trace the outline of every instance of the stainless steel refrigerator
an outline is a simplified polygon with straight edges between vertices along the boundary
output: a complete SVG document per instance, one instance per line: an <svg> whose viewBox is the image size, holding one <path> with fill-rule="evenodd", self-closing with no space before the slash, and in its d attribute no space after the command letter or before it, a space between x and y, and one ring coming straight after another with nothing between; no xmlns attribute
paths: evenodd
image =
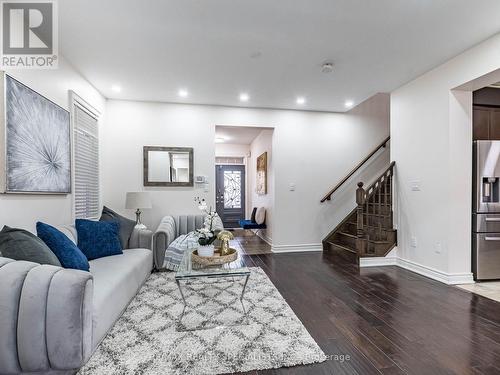
<svg viewBox="0 0 500 375"><path fill-rule="evenodd" d="M474 278L480 280L500 279L500 141L474 141L473 150L473 194L472 241L473 248L472 263Z"/></svg>

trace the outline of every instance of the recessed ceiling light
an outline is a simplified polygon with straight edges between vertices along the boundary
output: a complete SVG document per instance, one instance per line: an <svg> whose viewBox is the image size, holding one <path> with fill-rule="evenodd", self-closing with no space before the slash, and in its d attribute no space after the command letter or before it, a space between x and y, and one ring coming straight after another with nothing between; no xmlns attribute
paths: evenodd
<svg viewBox="0 0 500 375"><path fill-rule="evenodd" d="M118 93L121 92L122 89L121 86L114 84L116 85L112 85L111 88L114 92Z"/></svg>
<svg viewBox="0 0 500 375"><path fill-rule="evenodd" d="M179 96L184 98L188 96L188 91L184 89L180 89L178 92L178 94Z"/></svg>
<svg viewBox="0 0 500 375"><path fill-rule="evenodd" d="M225 138L223 137L216 137L215 140L216 143L223 143L225 142Z"/></svg>
<svg viewBox="0 0 500 375"><path fill-rule="evenodd" d="M239 96L239 100L243 102L247 102L249 99L249 95L246 93L241 93Z"/></svg>
<svg viewBox="0 0 500 375"><path fill-rule="evenodd" d="M296 99L296 103L300 105L306 104L305 103L306 101L304 97L299 97Z"/></svg>
<svg viewBox="0 0 500 375"><path fill-rule="evenodd" d="M345 102L345 107L349 108L353 106L354 105L353 101L349 100Z"/></svg>

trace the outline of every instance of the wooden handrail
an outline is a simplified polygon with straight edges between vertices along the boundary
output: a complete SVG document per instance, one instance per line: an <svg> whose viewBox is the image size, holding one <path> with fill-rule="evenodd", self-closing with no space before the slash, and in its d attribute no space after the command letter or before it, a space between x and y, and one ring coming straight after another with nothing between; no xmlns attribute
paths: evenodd
<svg viewBox="0 0 500 375"><path fill-rule="evenodd" d="M381 143L354 168L332 189L321 199L321 203L325 202L327 200L331 200L331 196L360 168L380 149L386 147L386 145L390 139L390 135Z"/></svg>

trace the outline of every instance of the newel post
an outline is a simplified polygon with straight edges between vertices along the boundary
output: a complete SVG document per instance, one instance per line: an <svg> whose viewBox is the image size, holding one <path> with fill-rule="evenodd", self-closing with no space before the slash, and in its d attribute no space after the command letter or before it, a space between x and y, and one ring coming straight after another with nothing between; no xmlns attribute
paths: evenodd
<svg viewBox="0 0 500 375"><path fill-rule="evenodd" d="M358 255L366 254L366 248L367 244L364 227L364 219L363 215L364 211L366 193L363 187L363 182L358 182L358 188L356 191L356 202L357 206L356 210L357 214L357 237L356 244Z"/></svg>

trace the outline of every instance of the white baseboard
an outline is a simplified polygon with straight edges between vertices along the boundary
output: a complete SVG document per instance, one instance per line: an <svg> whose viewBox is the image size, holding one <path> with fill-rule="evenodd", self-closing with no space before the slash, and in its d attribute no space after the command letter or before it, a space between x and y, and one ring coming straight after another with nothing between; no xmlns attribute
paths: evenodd
<svg viewBox="0 0 500 375"><path fill-rule="evenodd" d="M397 265L397 247L393 248L385 257L367 257L359 259L359 267L369 267L390 266Z"/></svg>
<svg viewBox="0 0 500 375"><path fill-rule="evenodd" d="M271 251L274 253L278 253L299 252L310 252L323 251L322 244L303 244L299 245L280 245L272 246Z"/></svg>
<svg viewBox="0 0 500 375"><path fill-rule="evenodd" d="M390 254L386 257L360 258L360 267L397 266L430 278L450 285L463 284L470 284L474 283L473 277L472 273L456 273L452 274L443 272L427 266L425 266Z"/></svg>
<svg viewBox="0 0 500 375"><path fill-rule="evenodd" d="M260 238L272 247L272 238L269 237L265 234L264 234L262 230L252 230L256 236L257 236Z"/></svg>
<svg viewBox="0 0 500 375"><path fill-rule="evenodd" d="M397 265L401 267L444 283L449 285L464 284L470 284L474 283L473 277L473 273L446 273L439 270L410 261L404 259L398 258Z"/></svg>
<svg viewBox="0 0 500 375"><path fill-rule="evenodd" d="M397 257L369 257L365 258L360 258L359 262L359 266L362 267L371 267L388 266L392 266L397 265Z"/></svg>

